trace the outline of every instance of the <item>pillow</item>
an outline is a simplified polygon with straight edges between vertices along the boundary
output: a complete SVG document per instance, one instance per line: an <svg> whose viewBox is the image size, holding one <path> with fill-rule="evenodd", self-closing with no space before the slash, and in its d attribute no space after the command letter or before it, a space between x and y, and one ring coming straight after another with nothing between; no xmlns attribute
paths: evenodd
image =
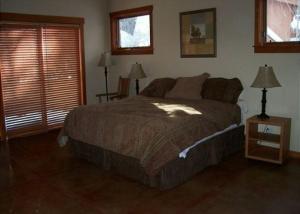
<svg viewBox="0 0 300 214"><path fill-rule="evenodd" d="M166 93L165 97L168 98L190 99L197 100L202 98L201 95L202 85L209 76L209 74L207 73L203 73L202 75L191 77L184 77L178 78L175 85L172 89L172 90Z"/></svg>
<svg viewBox="0 0 300 214"><path fill-rule="evenodd" d="M141 95L151 97L159 97L163 98L165 96L166 92L172 89L176 82L176 80L171 78L160 78L152 81L140 94Z"/></svg>
<svg viewBox="0 0 300 214"><path fill-rule="evenodd" d="M243 87L239 79L237 78L230 79L220 78L208 78L203 85L202 96L204 99L208 99L220 101L235 104L237 103L239 95L240 95L243 89Z"/></svg>

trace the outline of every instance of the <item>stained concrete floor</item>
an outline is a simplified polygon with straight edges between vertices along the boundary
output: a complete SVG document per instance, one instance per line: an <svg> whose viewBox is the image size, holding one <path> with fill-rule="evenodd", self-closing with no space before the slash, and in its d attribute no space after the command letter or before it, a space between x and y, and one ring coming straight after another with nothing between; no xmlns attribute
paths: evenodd
<svg viewBox="0 0 300 214"><path fill-rule="evenodd" d="M193 213L252 214L259 213L270 214L281 213L288 214L300 214L300 161L290 160L286 165L282 166L253 161L245 160L242 152L223 161L220 165L208 168L195 176L186 183L171 190L166 191L150 188L109 171L102 170L92 164L74 158L67 147L61 149L56 142L57 132L13 140L9 144L11 158L7 159L7 149L0 149L0 214L8 213L27 214L37 213L48 214L64 213L68 214L85 213L83 214L103 213Z"/></svg>

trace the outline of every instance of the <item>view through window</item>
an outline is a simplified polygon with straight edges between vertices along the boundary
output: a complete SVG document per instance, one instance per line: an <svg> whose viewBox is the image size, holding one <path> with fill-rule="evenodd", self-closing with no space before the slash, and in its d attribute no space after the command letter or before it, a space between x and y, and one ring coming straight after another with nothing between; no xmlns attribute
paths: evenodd
<svg viewBox="0 0 300 214"><path fill-rule="evenodd" d="M267 14L266 18L267 22L267 27L266 31L267 33L266 38L266 42L270 43L271 42L294 42L300 41L300 0L267 0L267 4L266 8Z"/></svg>
<svg viewBox="0 0 300 214"><path fill-rule="evenodd" d="M150 46L150 16L148 15L142 15L144 16L140 16L134 17L121 19L119 20L120 44L119 44L121 48L143 47L147 47Z"/></svg>

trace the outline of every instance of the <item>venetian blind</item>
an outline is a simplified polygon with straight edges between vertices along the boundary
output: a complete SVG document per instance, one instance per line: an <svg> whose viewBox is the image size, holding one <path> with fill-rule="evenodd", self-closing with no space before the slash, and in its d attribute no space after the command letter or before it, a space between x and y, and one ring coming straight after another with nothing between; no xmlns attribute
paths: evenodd
<svg viewBox="0 0 300 214"><path fill-rule="evenodd" d="M61 124L64 120L67 113L81 103L80 78L80 72L81 68L80 61L79 32L79 28L55 27L47 27L43 29L43 38L44 74L46 102L47 116L47 120L48 126L56 126Z"/></svg>
<svg viewBox="0 0 300 214"><path fill-rule="evenodd" d="M0 50L1 72L1 78L3 105L6 133L8 137L12 137L32 133L40 132L61 126L67 113L72 109L82 103L81 92L81 62L80 31L78 27L37 26L7 25L0 25Z"/></svg>

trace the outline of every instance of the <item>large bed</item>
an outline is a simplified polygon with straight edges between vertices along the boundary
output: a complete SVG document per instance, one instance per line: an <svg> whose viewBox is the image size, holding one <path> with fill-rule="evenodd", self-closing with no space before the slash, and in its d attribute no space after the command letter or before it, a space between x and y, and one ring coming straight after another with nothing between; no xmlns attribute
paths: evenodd
<svg viewBox="0 0 300 214"><path fill-rule="evenodd" d="M139 181L152 187L158 187L162 189L168 189L182 183L196 173L211 165L216 164L229 155L241 149L243 145L243 128L240 124L241 120L241 112L239 106L231 103L208 99L201 99L197 100L140 96L135 96L106 104L82 106L77 108L70 112L65 121L64 127L60 135L60 144L70 143L76 156L92 162L106 169L111 169L121 174Z"/></svg>

